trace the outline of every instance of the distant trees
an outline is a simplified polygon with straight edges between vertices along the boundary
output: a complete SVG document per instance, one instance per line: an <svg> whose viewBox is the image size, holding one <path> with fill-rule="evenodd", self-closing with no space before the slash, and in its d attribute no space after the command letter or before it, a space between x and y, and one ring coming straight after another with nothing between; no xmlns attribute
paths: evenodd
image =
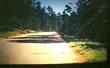
<svg viewBox="0 0 110 68"><path fill-rule="evenodd" d="M44 18L45 20L45 6L43 9L41 6L41 2L37 1L39 2L34 1L32 4L33 5L32 8L32 24L33 22L32 28L37 30L41 30L39 29L43 30L43 28L45 25Z"/></svg>
<svg viewBox="0 0 110 68"><path fill-rule="evenodd" d="M65 8L62 15L62 22L63 20L62 25L61 31L63 31L62 34L71 35L76 35L74 34L78 32L76 30L77 26L76 24L78 23L77 19L77 15L75 11L74 11L70 5L65 5Z"/></svg>
<svg viewBox="0 0 110 68"><path fill-rule="evenodd" d="M64 34L68 34L68 19L69 15L65 13L65 10L62 15L62 19L61 17L62 21L61 25L62 23L61 29L61 33Z"/></svg>
<svg viewBox="0 0 110 68"><path fill-rule="evenodd" d="M56 19L57 16L55 12L52 7L48 6L47 8L47 12L49 16L49 20L48 23L50 23L50 30L55 30L56 26L57 21L56 23L56 21L57 17Z"/></svg>
<svg viewBox="0 0 110 68"><path fill-rule="evenodd" d="M52 7L51 6L45 7L46 6L42 7L41 5L42 3L40 1L36 2L36 0L0 0L0 32L5 31L11 30L12 32L15 29L30 29L46 31L50 31L54 30L58 31L63 35L73 35L78 38L89 39L94 40L92 41L97 41L104 42L106 35L107 30L106 23L107 25L105 14L106 16L106 10L105 12L106 6L106 4L104 0L78 0L77 4L76 2L77 8L77 12L74 11L74 7L72 3L69 3L65 5L65 8L62 14L60 12L56 14Z"/></svg>
<svg viewBox="0 0 110 68"><path fill-rule="evenodd" d="M33 9L32 14L32 20L33 26L32 27L37 30L50 31L57 29L56 28L57 15L56 14L51 6L45 7L46 6L42 7L41 6L41 2L37 1L39 2L37 2L34 0L32 2L32 11Z"/></svg>
<svg viewBox="0 0 110 68"><path fill-rule="evenodd" d="M12 1L8 0L0 0L0 24L1 28L0 26L0 31L6 31L10 30L12 31L16 29L28 29L41 30L46 31L50 30L54 30L56 26L56 24L55 24L57 20L56 19L57 16L56 15L52 7L49 6L47 7L44 6L44 7L41 6L41 2L40 1L36 2L36 0L10 0Z"/></svg>
<svg viewBox="0 0 110 68"><path fill-rule="evenodd" d="M72 13L73 10L72 10L71 6L67 5L65 5L66 9L64 9L64 12L67 13Z"/></svg>

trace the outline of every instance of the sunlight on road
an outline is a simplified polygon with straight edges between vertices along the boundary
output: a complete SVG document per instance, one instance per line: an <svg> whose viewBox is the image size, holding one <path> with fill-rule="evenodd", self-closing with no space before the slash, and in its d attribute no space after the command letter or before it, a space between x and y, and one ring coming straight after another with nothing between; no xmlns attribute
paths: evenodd
<svg viewBox="0 0 110 68"><path fill-rule="evenodd" d="M27 42L23 43L11 42L7 42L3 43L3 41L1 45L0 43L1 56L0 54L0 64L3 64L1 63L6 64L6 63L9 64L57 64L72 63L80 63L77 57L72 51L69 47L65 42L57 43L25 43ZM41 33L31 34L26 34L29 35L56 35L53 37L60 37L60 35L59 35L55 32L39 32Z"/></svg>

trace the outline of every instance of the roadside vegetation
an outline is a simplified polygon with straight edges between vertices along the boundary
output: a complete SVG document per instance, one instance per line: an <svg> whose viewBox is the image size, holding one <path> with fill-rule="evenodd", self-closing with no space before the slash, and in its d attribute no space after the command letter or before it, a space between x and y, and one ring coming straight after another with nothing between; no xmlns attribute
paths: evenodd
<svg viewBox="0 0 110 68"><path fill-rule="evenodd" d="M107 44L104 44L96 42L87 42L81 41L83 42L79 41L74 41L76 42L68 42L68 43L70 47L71 49L72 47L72 50L78 53L80 53L80 55L84 56L84 57L88 63L101 62L106 62L107 58L106 45Z"/></svg>
<svg viewBox="0 0 110 68"><path fill-rule="evenodd" d="M0 39L11 38L9 37L22 34L31 33L38 32L34 30L30 30L26 29L28 30L16 30L12 31L0 32Z"/></svg>

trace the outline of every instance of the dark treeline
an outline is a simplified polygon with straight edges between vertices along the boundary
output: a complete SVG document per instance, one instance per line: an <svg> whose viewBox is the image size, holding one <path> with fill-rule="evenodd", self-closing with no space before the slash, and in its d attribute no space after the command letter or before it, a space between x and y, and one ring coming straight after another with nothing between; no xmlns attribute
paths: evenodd
<svg viewBox="0 0 110 68"><path fill-rule="evenodd" d="M92 41L96 41L105 42L106 40L107 27L108 29L107 25L106 18L106 10L105 12L106 6L106 1L104 0L78 0L77 4L76 2L77 8L77 13L73 12L75 11L72 12L72 7L70 5L66 5L66 9L67 7L66 11L71 14L69 15L71 16L69 16L65 14L64 18L66 18L62 21L66 21L67 19L67 24L65 23L66 24L62 26L64 26L63 31L64 33L64 30L66 34L67 33L69 35L73 35L78 38L87 39L91 39ZM65 27L67 30L64 29Z"/></svg>
<svg viewBox="0 0 110 68"><path fill-rule="evenodd" d="M74 11L74 6L72 6L72 3L69 3L65 5L65 8L62 14L60 12L56 14L52 7L51 6L45 7L46 6L42 7L41 5L42 3L38 1L37 3L35 0L0 0L0 32L7 31L12 31L16 29L22 29L20 30L28 29L39 30L46 31L50 31L54 30L59 32L60 34L64 35L75 36L77 38L90 39L94 41L98 41L103 42L105 41L106 31L107 30L106 23L105 13L106 5L105 0L78 0L77 4L76 2L77 8L76 6L77 12Z"/></svg>
<svg viewBox="0 0 110 68"><path fill-rule="evenodd" d="M106 35L107 29L106 14L106 10L105 12L106 6L106 0L79 0L77 4L78 6L78 13L79 25L81 26L78 27L79 29L78 28L79 32L78 33L79 37L88 38L93 40L94 41L99 41L103 42L106 41Z"/></svg>
<svg viewBox="0 0 110 68"><path fill-rule="evenodd" d="M30 11L31 13L31 0L0 0L0 31L9 31L7 30L11 31L15 29L24 29L22 28L26 27L27 22L28 23L31 16Z"/></svg>

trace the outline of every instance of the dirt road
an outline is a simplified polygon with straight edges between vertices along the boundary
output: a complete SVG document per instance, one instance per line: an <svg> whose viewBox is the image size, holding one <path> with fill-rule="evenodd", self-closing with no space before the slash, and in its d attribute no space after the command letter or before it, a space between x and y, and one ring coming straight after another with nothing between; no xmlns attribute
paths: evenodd
<svg viewBox="0 0 110 68"><path fill-rule="evenodd" d="M79 60L79 58L71 49L61 37L58 33L54 32L39 32L39 33L23 34L24 35L15 36L11 38L3 40L0 40L0 64L60 64L75 63L79 63L83 62Z"/></svg>

